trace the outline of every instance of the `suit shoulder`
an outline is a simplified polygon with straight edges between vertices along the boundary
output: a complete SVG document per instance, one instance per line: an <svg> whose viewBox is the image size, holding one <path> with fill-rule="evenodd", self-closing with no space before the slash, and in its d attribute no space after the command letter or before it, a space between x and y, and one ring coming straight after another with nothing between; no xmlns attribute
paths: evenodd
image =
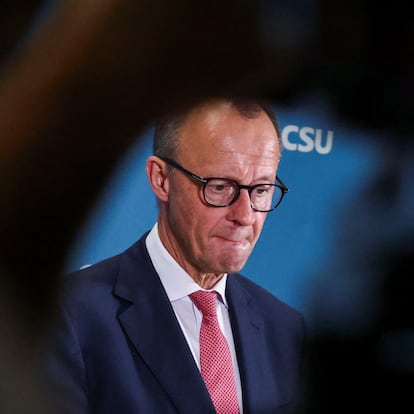
<svg viewBox="0 0 414 414"><path fill-rule="evenodd" d="M63 289L70 289L75 286L87 286L103 284L113 284L115 281L119 272L120 267L123 262L130 262L138 259L139 254L144 250L144 235L142 238L124 251L118 254L102 260L93 264L84 266L82 268L68 272L62 278Z"/></svg>
<svg viewBox="0 0 414 414"><path fill-rule="evenodd" d="M77 270L74 270L65 274L62 279L64 288L69 288L74 285L83 284L103 283L111 280L118 271L120 259L122 254L119 254L90 265L87 265Z"/></svg>

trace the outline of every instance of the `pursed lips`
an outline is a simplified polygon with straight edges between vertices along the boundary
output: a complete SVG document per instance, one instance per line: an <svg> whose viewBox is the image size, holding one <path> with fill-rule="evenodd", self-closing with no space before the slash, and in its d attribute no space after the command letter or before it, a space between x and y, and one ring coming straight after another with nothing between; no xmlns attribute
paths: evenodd
<svg viewBox="0 0 414 414"><path fill-rule="evenodd" d="M215 236L218 238L222 240L227 243L237 245L248 245L251 243L250 240L250 236L245 236L241 237L240 235L234 236L235 235L230 235L228 236Z"/></svg>

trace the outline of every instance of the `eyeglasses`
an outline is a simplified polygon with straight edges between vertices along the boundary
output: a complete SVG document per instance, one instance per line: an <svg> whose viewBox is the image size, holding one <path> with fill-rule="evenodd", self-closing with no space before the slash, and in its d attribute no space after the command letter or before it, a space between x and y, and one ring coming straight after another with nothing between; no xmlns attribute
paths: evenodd
<svg viewBox="0 0 414 414"><path fill-rule="evenodd" d="M281 202L288 189L280 179L276 177L277 184L261 183L250 186L242 185L235 181L230 179L215 177L211 177L203 178L189 171L173 160L168 158L160 158L166 163L187 175L193 179L203 184L203 194L204 200L209 206L216 207L225 207L234 203L238 198L242 189L246 189L249 193L251 208L256 211L261 212L269 212L277 208Z"/></svg>

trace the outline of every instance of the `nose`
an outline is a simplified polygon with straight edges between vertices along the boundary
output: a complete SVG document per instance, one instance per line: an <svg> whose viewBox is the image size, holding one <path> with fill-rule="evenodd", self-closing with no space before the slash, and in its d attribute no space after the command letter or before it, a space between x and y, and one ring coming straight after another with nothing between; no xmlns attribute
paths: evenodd
<svg viewBox="0 0 414 414"><path fill-rule="evenodd" d="M239 196L235 202L229 206L228 205L229 211L229 216L228 216L230 220L238 222L240 225L245 226L252 225L255 220L256 212L252 209L251 204L249 192L245 189L241 189Z"/></svg>

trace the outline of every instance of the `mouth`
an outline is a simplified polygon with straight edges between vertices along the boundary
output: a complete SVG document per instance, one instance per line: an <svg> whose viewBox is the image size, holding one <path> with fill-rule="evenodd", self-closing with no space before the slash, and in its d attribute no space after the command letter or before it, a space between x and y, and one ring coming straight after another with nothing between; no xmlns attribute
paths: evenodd
<svg viewBox="0 0 414 414"><path fill-rule="evenodd" d="M236 238L222 237L218 237L218 238L223 244L241 249L247 249L250 245L250 241L246 238Z"/></svg>

